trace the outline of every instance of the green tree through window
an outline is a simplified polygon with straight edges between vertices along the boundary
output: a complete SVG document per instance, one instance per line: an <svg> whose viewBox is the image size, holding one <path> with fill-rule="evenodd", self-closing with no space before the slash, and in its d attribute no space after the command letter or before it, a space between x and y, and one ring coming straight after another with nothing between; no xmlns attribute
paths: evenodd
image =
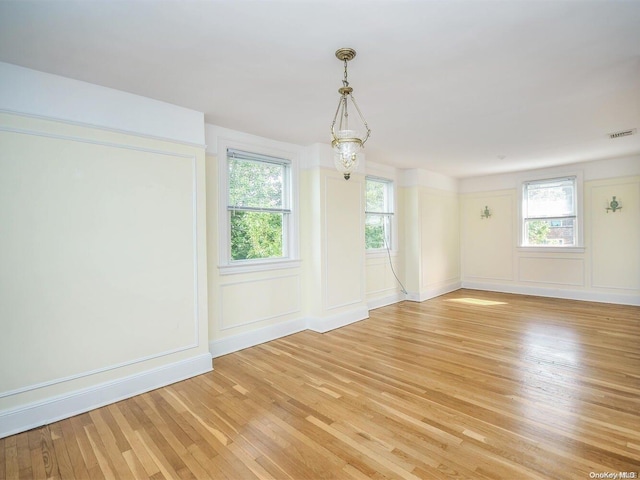
<svg viewBox="0 0 640 480"><path fill-rule="evenodd" d="M228 153L228 202L231 260L236 261L256 259L278 258L286 256L285 233L290 212L288 195L289 169L288 161L231 150Z"/></svg>
<svg viewBox="0 0 640 480"><path fill-rule="evenodd" d="M369 177L366 179L365 198L366 196L365 234L365 249L376 249L391 248L391 219L393 214L392 203L392 183L386 180Z"/></svg>
<svg viewBox="0 0 640 480"><path fill-rule="evenodd" d="M547 243L547 238L550 231L550 227L548 223L544 221L540 220L533 220L527 224L527 240L530 245L543 245Z"/></svg>

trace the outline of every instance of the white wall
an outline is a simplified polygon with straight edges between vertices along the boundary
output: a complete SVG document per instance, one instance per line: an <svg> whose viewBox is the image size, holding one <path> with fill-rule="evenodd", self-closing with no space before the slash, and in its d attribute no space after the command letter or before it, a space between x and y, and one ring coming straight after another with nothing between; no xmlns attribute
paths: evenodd
<svg viewBox="0 0 640 480"><path fill-rule="evenodd" d="M406 287L408 291L408 300L422 301L460 288L460 261L458 187L456 180L436 173L423 170L405 170L403 174L400 196L400 207L403 212L402 219L402 230L404 237L404 255Z"/></svg>
<svg viewBox="0 0 640 480"><path fill-rule="evenodd" d="M199 136L183 138L180 131L158 130L158 114L167 125L188 118L202 120L202 115L157 102L1 63L0 72L3 94L0 98L0 256L0 364L0 436L8 435L211 370L211 356L208 350L204 182L204 148L191 143ZM137 119L135 134L118 127L118 116L111 115L109 105L114 102L134 108ZM71 97L81 91L82 102L57 109L56 96ZM7 95L3 85L9 85L13 95Z"/></svg>
<svg viewBox="0 0 640 480"><path fill-rule="evenodd" d="M640 169L640 156L600 161L519 173L461 180L461 246L463 287L617 303L640 304ZM522 180L534 178L552 178L574 172L583 180L580 207L584 242L577 248L518 248L520 222L518 212ZM614 194L624 207L615 213L607 213L606 207ZM487 205L493 214L489 219L481 219L480 212Z"/></svg>

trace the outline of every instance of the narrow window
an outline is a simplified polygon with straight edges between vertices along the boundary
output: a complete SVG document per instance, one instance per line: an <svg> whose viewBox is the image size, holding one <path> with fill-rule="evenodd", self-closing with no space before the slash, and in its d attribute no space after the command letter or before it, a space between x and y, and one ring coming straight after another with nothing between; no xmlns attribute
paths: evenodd
<svg viewBox="0 0 640 480"><path fill-rule="evenodd" d="M290 164L288 160L228 149L227 156L228 200L227 204L230 257L231 262L245 262L253 260L284 258L289 256L289 225L291 212L290 201Z"/></svg>
<svg viewBox="0 0 640 480"><path fill-rule="evenodd" d="M371 177L366 177L365 235L365 247L367 250L384 249L392 249L392 218L394 213L393 208L393 182L389 180Z"/></svg>
<svg viewBox="0 0 640 480"><path fill-rule="evenodd" d="M545 180L526 182L523 186L523 219L522 246L576 246L578 229L577 220L577 210L576 177L564 177Z"/></svg>

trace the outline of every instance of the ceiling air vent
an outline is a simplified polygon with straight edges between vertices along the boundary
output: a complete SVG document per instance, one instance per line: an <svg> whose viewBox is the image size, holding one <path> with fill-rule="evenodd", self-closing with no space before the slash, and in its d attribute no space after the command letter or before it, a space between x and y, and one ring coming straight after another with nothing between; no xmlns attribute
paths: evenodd
<svg viewBox="0 0 640 480"><path fill-rule="evenodd" d="M617 132L608 134L609 138L612 139L633 135L637 133L637 129L633 128L635 129L631 129Z"/></svg>

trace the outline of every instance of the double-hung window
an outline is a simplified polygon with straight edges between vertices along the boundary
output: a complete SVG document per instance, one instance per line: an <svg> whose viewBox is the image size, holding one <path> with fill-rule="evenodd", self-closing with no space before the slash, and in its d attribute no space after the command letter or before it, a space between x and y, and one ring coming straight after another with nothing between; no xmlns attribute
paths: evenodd
<svg viewBox="0 0 640 480"><path fill-rule="evenodd" d="M573 247L578 245L577 184L577 180L575 176L525 182L523 186L522 217L522 246L544 246Z"/></svg>
<svg viewBox="0 0 640 480"><path fill-rule="evenodd" d="M231 263L285 258L289 257L289 245L291 206L291 166L288 160L227 148L227 173L228 185L227 205L228 257Z"/></svg>
<svg viewBox="0 0 640 480"><path fill-rule="evenodd" d="M393 197L393 182L389 180L372 177L366 177L366 184L365 229L365 246L366 250L387 249L392 249L392 219L394 214Z"/></svg>

